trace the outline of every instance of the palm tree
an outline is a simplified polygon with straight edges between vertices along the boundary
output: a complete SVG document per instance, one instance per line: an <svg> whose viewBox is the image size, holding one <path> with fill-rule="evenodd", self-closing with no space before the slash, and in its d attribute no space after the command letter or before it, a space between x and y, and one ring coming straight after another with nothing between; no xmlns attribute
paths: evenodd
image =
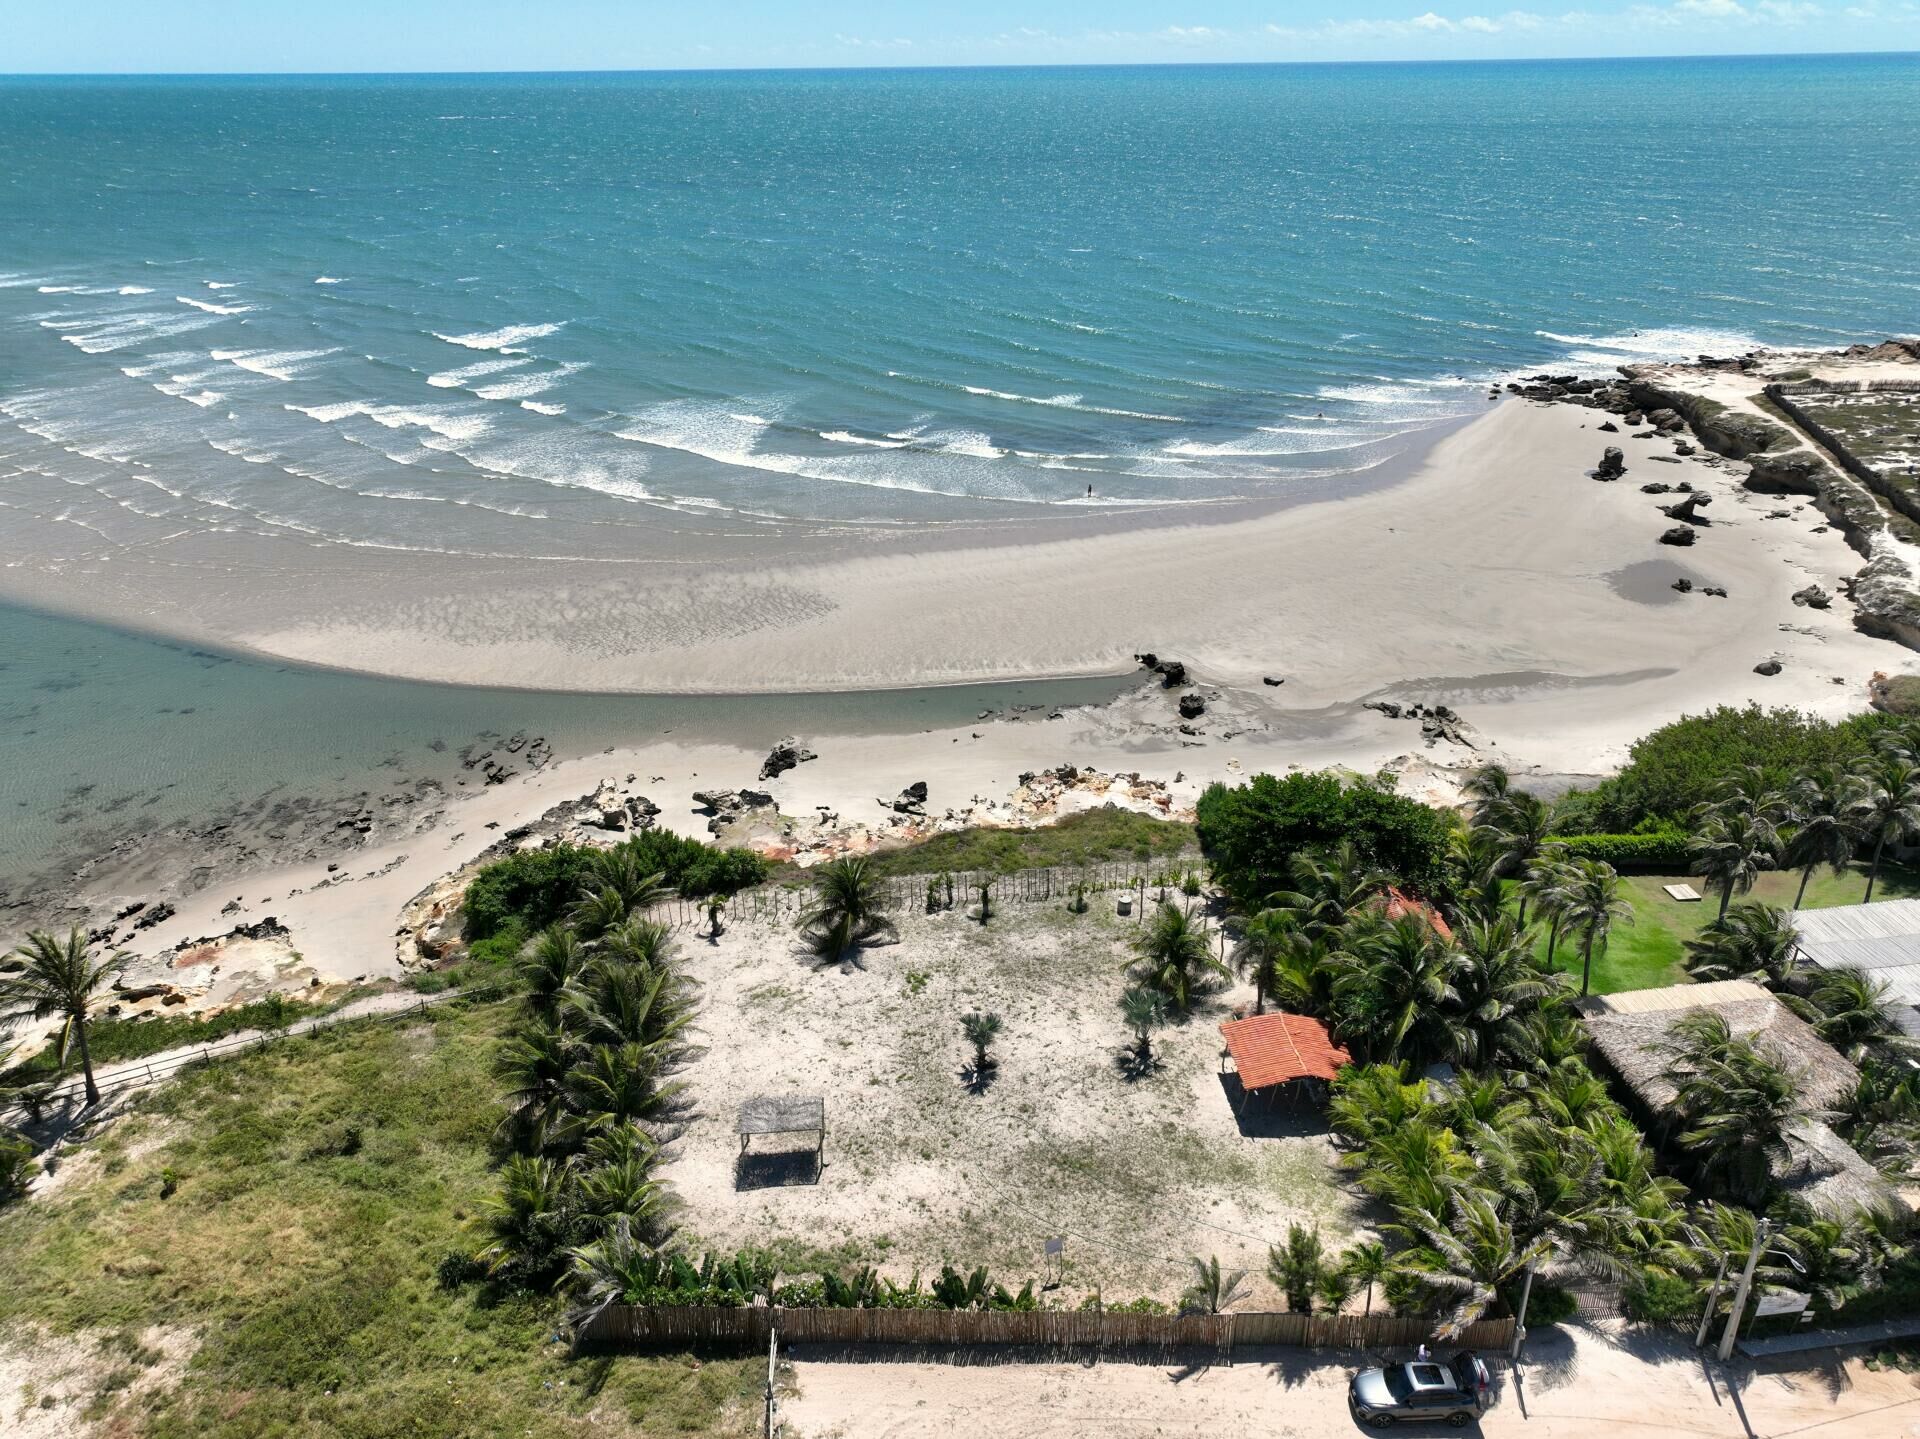
<svg viewBox="0 0 1920 1439"><path fill-rule="evenodd" d="M1397 1064L1350 1065L1337 1075L1327 1110L1333 1131L1362 1146L1424 1119L1432 1106L1424 1080L1408 1080L1405 1067Z"/></svg>
<svg viewBox="0 0 1920 1439"><path fill-rule="evenodd" d="M1686 1014L1669 1028L1667 1078L1676 1090L1674 1106L1684 1127L1677 1137L1678 1144L1695 1155L1703 1183L1718 1186L1743 1203L1758 1203L1771 1192L1774 1172L1790 1159L1790 1128L1806 1115L1802 1080L1761 1051L1751 1038L1733 1036L1723 1015L1705 1009Z"/></svg>
<svg viewBox="0 0 1920 1439"><path fill-rule="evenodd" d="M556 1128L555 1141L571 1150L608 1131L657 1116L683 1087L659 1083L666 1057L657 1047L636 1043L594 1045L567 1075L564 1098L566 1113Z"/></svg>
<svg viewBox="0 0 1920 1439"><path fill-rule="evenodd" d="M43 930L30 931L13 955L23 966L0 977L0 1026L24 1019L42 1020L57 1017L62 1021L56 1042L56 1057L63 1065L71 1049L77 1048L81 1063L86 1103L90 1107L98 1104L101 1096L92 1067L88 1038L89 1013L99 991L124 970L128 957L117 950L96 961L90 954L90 940L82 927L74 926L64 941Z"/></svg>
<svg viewBox="0 0 1920 1439"><path fill-rule="evenodd" d="M1633 910L1622 894L1619 877L1613 867L1601 861L1583 858L1572 863L1562 895L1564 921L1569 929L1580 934L1582 951L1582 998L1590 993L1592 959L1596 951L1604 955L1615 922L1633 923Z"/></svg>
<svg viewBox="0 0 1920 1439"><path fill-rule="evenodd" d="M503 1164L499 1192L483 1199L479 1227L488 1241L475 1258L493 1274L516 1272L535 1279L549 1275L561 1259L571 1228L574 1210L570 1173L564 1165L546 1157L514 1155Z"/></svg>
<svg viewBox="0 0 1920 1439"><path fill-rule="evenodd" d="M1256 989L1256 1014L1263 1013L1266 998L1275 991L1279 969L1299 933L1292 911L1265 909L1247 919L1232 953L1232 964L1251 979Z"/></svg>
<svg viewBox="0 0 1920 1439"><path fill-rule="evenodd" d="M1528 866L1517 887L1520 895L1519 918L1524 925L1527 908L1531 905L1537 919L1544 916L1549 924L1547 962L1550 969L1554 964L1558 943L1564 928L1564 895L1571 881L1571 863L1562 844L1544 845L1539 854Z"/></svg>
<svg viewBox="0 0 1920 1439"><path fill-rule="evenodd" d="M1503 875L1524 873L1548 843L1553 814L1551 805L1530 793L1515 791L1494 825L1503 852L1498 872ZM1524 924L1524 908L1520 919Z"/></svg>
<svg viewBox="0 0 1920 1439"><path fill-rule="evenodd" d="M1714 802L1705 807L1707 813L1728 817L1738 816L1761 819L1775 828L1789 817L1792 807L1788 795L1775 787L1761 765L1749 764L1738 768L1716 785Z"/></svg>
<svg viewBox="0 0 1920 1439"><path fill-rule="evenodd" d="M1687 969L1693 978L1700 981L1751 979L1776 989L1785 987L1797 970L1798 934L1787 911L1757 902L1745 902L1732 906L1725 915L1705 926L1697 937L1685 943Z"/></svg>
<svg viewBox="0 0 1920 1439"><path fill-rule="evenodd" d="M1297 851L1288 862L1292 888L1269 896L1269 906L1294 911L1302 929L1312 937L1322 938L1341 930L1349 916L1361 910L1388 886L1387 875L1367 863L1350 840L1344 840L1325 852Z"/></svg>
<svg viewBox="0 0 1920 1439"><path fill-rule="evenodd" d="M1134 1036L1133 1053L1133 1066L1143 1072L1154 1066L1151 1035L1153 1029L1165 1023L1167 1011L1166 997L1160 990L1146 986L1132 986L1123 992L1120 1003L1125 1023Z"/></svg>
<svg viewBox="0 0 1920 1439"><path fill-rule="evenodd" d="M1489 762L1470 774L1462 787L1462 794L1472 802L1472 819L1475 824L1496 823L1509 803L1513 793L1510 774L1505 767L1495 762Z"/></svg>
<svg viewBox="0 0 1920 1439"><path fill-rule="evenodd" d="M1887 842L1900 840L1920 825L1920 768L1903 751L1889 750L1861 762L1855 771L1857 785L1849 811L1863 838L1874 842L1864 901L1870 903Z"/></svg>
<svg viewBox="0 0 1920 1439"><path fill-rule="evenodd" d="M1391 1272L1392 1264L1385 1244L1373 1241L1363 1241L1350 1247L1342 1257L1341 1267L1352 1284L1365 1290L1365 1314L1370 1315L1374 1290Z"/></svg>
<svg viewBox="0 0 1920 1439"><path fill-rule="evenodd" d="M898 931L884 911L885 900L880 878L867 857L849 856L821 866L815 884L815 903L800 919L801 934L817 956L829 964L842 960L850 950L877 939L893 937Z"/></svg>
<svg viewBox="0 0 1920 1439"><path fill-rule="evenodd" d="M1161 991L1174 1011L1184 1012L1190 1008L1199 989L1211 975L1231 979L1231 970L1213 957L1203 925L1183 909L1162 900L1134 945L1144 982Z"/></svg>
<svg viewBox="0 0 1920 1439"><path fill-rule="evenodd" d="M627 913L639 914L673 893L661 874L643 862L632 840L605 850L595 852L586 858L584 888L591 890L610 889L620 898Z"/></svg>
<svg viewBox="0 0 1920 1439"><path fill-rule="evenodd" d="M1523 1055L1530 1045L1520 1031L1541 1007L1563 1001L1567 983L1559 974L1543 969L1533 954L1531 937L1509 916L1490 920L1475 919L1463 924L1459 933L1459 950L1464 962L1456 984L1472 1038L1468 1059L1510 1061Z"/></svg>
<svg viewBox="0 0 1920 1439"><path fill-rule="evenodd" d="M1469 1189L1455 1194L1447 1216L1415 1213L1394 1227L1407 1235L1415 1246L1401 1255L1395 1269L1456 1298L1448 1318L1436 1331L1440 1338L1452 1340L1499 1302L1499 1289L1552 1253L1552 1241L1545 1237L1524 1242L1502 1215L1493 1195Z"/></svg>
<svg viewBox="0 0 1920 1439"><path fill-rule="evenodd" d="M1289 1312L1311 1313L1315 1288L1323 1272L1325 1263L1323 1242L1317 1229L1309 1229L1297 1223L1290 1223L1285 1248L1269 1247L1269 1279L1285 1293Z"/></svg>
<svg viewBox="0 0 1920 1439"><path fill-rule="evenodd" d="M562 994L557 1012L562 1023L589 1045L634 1044L649 1048L665 1059L681 1052L676 1039L693 1019L693 1007L682 982L672 971L640 965L610 964L595 966Z"/></svg>
<svg viewBox="0 0 1920 1439"><path fill-rule="evenodd" d="M1218 1257L1214 1256L1204 1261L1195 1256L1189 1260L1195 1275L1195 1281L1181 1296L1181 1312L1215 1315L1225 1312L1233 1303L1245 1297L1248 1288L1246 1270L1223 1271Z"/></svg>
<svg viewBox="0 0 1920 1439"><path fill-rule="evenodd" d="M1465 965L1460 955L1440 940L1423 916L1408 913L1395 920L1378 922L1350 938L1345 953L1333 957L1333 994L1344 1011L1337 1028L1365 1044L1370 1058L1409 1058L1424 1062L1461 1057L1471 1045L1455 982Z"/></svg>
<svg viewBox="0 0 1920 1439"><path fill-rule="evenodd" d="M575 1308L569 1311L568 1321L577 1328L612 1304L636 1301L664 1284L671 1268L662 1252L635 1239L631 1224L623 1217L615 1219L608 1233L598 1241L570 1250L572 1287L579 1300Z"/></svg>
<svg viewBox="0 0 1920 1439"><path fill-rule="evenodd" d="M1855 857L1861 836L1853 813L1854 785L1852 779L1836 767L1826 766L1802 778L1791 792L1793 828L1785 850L1786 861L1800 869L1801 875L1793 907L1800 909L1813 871L1824 864L1838 877Z"/></svg>
<svg viewBox="0 0 1920 1439"><path fill-rule="evenodd" d="M520 1026L502 1046L495 1057L495 1073L506 1082L509 1108L506 1129L523 1137L529 1149L544 1149L548 1135L562 1113L567 1077L579 1055L575 1038L556 1025L537 1021Z"/></svg>
<svg viewBox="0 0 1920 1439"><path fill-rule="evenodd" d="M557 925L546 928L515 962L514 976L526 991L525 1004L536 1017L549 1018L556 1012L561 995L586 968L589 956L572 930Z"/></svg>
<svg viewBox="0 0 1920 1439"><path fill-rule="evenodd" d="M974 1049L973 1073L977 1077L983 1077L998 1066L990 1052L991 1046L1003 1027L1001 1017L995 1012L971 1011L962 1017L961 1026L964 1036Z"/></svg>
<svg viewBox="0 0 1920 1439"><path fill-rule="evenodd" d="M1874 1049L1898 1052L1911 1049L1911 1043L1891 1017L1888 985L1853 966L1820 971L1805 1000L1793 1005L1824 1040L1857 1065Z"/></svg>
<svg viewBox="0 0 1920 1439"><path fill-rule="evenodd" d="M1324 1266L1313 1287L1313 1297L1323 1313L1336 1315L1340 1313L1354 1292L1355 1282L1343 1266Z"/></svg>
<svg viewBox="0 0 1920 1439"><path fill-rule="evenodd" d="M1714 811L1689 842L1692 872L1721 889L1719 916L1724 917L1735 892L1746 894L1762 871L1773 867L1781 848L1779 833L1767 815L1744 810Z"/></svg>

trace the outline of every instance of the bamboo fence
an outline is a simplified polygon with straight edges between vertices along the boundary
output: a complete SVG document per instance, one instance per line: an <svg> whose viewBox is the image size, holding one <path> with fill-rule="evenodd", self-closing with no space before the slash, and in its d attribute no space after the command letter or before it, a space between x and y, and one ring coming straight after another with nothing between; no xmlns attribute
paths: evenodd
<svg viewBox="0 0 1920 1439"><path fill-rule="evenodd" d="M712 1345L756 1349L770 1344L775 1333L785 1342L848 1346L892 1344L952 1347L982 1346L1134 1350L1209 1349L1230 1356L1236 1348L1281 1346L1349 1350L1408 1347L1434 1340L1437 1321L1388 1315L1318 1315L1248 1312L1213 1315L1172 1315L1066 1310L1011 1311L887 1309L656 1307L612 1305L591 1316L575 1331L576 1350L638 1350ZM1477 1321L1451 1344L1470 1349L1500 1350L1512 1342L1513 1319Z"/></svg>

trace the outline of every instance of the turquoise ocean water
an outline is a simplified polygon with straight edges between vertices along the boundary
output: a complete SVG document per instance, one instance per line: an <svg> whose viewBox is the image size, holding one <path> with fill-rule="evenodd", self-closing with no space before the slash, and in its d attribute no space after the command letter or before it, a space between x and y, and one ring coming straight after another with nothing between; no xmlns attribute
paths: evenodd
<svg viewBox="0 0 1920 1439"><path fill-rule="evenodd" d="M5 80L0 95L0 500L32 474L176 521L380 548L543 554L692 525L1044 515L1035 503L1164 504L1264 495L1376 462L1422 424L1483 405L1483 382L1503 374L1773 342L1836 342L1920 325L1920 57L1544 63L429 78Z"/></svg>

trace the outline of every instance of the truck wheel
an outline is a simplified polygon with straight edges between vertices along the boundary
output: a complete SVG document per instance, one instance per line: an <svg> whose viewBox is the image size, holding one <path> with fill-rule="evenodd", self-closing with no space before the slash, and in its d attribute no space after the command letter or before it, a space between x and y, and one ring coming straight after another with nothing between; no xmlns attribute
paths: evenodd
<svg viewBox="0 0 1920 1439"><path fill-rule="evenodd" d="M1473 1416L1465 1412L1456 1411L1448 1416L1447 1422L1454 1428L1466 1428L1473 1420Z"/></svg>

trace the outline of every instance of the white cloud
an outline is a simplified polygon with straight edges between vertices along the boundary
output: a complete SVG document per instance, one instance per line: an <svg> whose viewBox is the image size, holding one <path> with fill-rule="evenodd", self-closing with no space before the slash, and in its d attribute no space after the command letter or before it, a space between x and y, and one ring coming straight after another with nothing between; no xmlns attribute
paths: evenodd
<svg viewBox="0 0 1920 1439"><path fill-rule="evenodd" d="M1449 31L1455 28L1454 22L1430 11L1409 22L1414 29L1428 32Z"/></svg>
<svg viewBox="0 0 1920 1439"><path fill-rule="evenodd" d="M1473 15L1463 18L1459 23L1459 28L1464 31L1483 34L1497 34L1502 28L1499 22L1484 16Z"/></svg>

